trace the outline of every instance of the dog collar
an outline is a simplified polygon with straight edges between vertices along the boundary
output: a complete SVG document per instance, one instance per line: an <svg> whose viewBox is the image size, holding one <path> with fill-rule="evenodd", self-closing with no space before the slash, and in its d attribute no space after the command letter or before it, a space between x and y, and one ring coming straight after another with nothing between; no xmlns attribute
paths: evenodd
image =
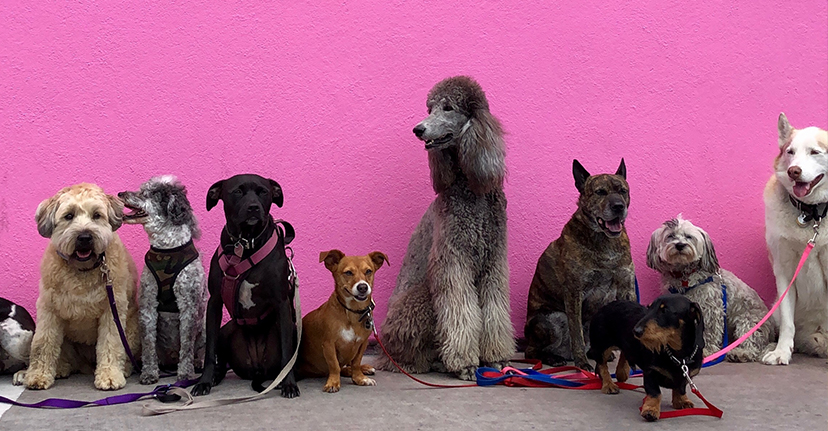
<svg viewBox="0 0 828 431"><path fill-rule="evenodd" d="M668 286L668 292L675 294L681 294L691 290L701 285L709 283L714 281L714 277L712 275L707 278L703 280L698 283L691 286L689 284L689 280L685 278L681 278L682 287L680 289L674 286ZM696 271L692 272L695 273Z"/></svg>
<svg viewBox="0 0 828 431"><path fill-rule="evenodd" d="M691 354L685 358L680 360L678 359L672 349L668 345L666 348L668 356L673 362L684 370L690 367L688 366L694 362L696 362L693 359L698 352L699 346L698 344L694 344L694 348Z"/></svg>
<svg viewBox="0 0 828 431"><path fill-rule="evenodd" d="M365 328L371 330L373 327L373 321L372 312L375 307L375 304L372 298L368 306L364 309L360 310L355 310L351 309L343 302L339 296L337 296L338 302L347 310L353 313L360 315L359 322L363 322Z"/></svg>
<svg viewBox="0 0 828 431"><path fill-rule="evenodd" d="M804 227L810 224L809 222L815 220L819 221L828 215L828 202L821 203L815 205L803 203L789 194L789 198L792 205L800 211L800 214L797 218L797 222L800 226Z"/></svg>
<svg viewBox="0 0 828 431"><path fill-rule="evenodd" d="M93 266L89 268L85 269L78 269L78 271L83 272L91 271L100 267L103 261L105 253L101 253ZM71 257L64 254L57 250L55 250L57 255L63 259L67 262L69 261Z"/></svg>
<svg viewBox="0 0 828 431"><path fill-rule="evenodd" d="M244 250L254 249L258 240L263 236L273 222L273 218L269 217L268 221L265 225L260 233L253 238L249 239L242 237L236 237L230 233L226 226L224 229L227 233L233 247L234 253L236 256L241 257Z"/></svg>

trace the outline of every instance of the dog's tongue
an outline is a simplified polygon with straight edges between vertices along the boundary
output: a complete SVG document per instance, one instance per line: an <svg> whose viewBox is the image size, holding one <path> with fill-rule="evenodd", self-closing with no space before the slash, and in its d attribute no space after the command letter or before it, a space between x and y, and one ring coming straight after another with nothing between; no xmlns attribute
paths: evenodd
<svg viewBox="0 0 828 431"><path fill-rule="evenodd" d="M90 249L89 251L78 251L76 252L78 257L82 259L88 258L91 254L92 253Z"/></svg>
<svg viewBox="0 0 828 431"><path fill-rule="evenodd" d="M811 183L807 182L796 182L793 188L793 191L796 197L802 197L806 196L809 192L811 187Z"/></svg>
<svg viewBox="0 0 828 431"><path fill-rule="evenodd" d="M613 219L615 220L606 221L605 223L608 230L614 233L622 232L621 231L623 226L620 220L621 219Z"/></svg>

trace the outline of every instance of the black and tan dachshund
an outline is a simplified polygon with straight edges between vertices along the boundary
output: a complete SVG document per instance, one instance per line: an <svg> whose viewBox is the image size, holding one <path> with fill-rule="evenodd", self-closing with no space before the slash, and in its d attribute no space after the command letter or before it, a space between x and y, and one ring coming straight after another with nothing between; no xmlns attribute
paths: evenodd
<svg viewBox="0 0 828 431"><path fill-rule="evenodd" d="M615 394L619 392L618 386L612 381L607 364L616 348L621 351L616 371L617 382L623 382L627 380L631 366L639 368L643 371L643 384L646 396L640 416L649 421L655 421L660 417L661 387L672 389L672 405L674 409L692 408L693 404L686 395L687 380L681 367L686 364L690 377L698 374L702 366L704 342L703 338L704 324L700 306L681 295L670 294L659 297L648 308L631 301L615 301L601 308L591 321L589 358L596 361L596 372L602 379L602 393Z"/></svg>

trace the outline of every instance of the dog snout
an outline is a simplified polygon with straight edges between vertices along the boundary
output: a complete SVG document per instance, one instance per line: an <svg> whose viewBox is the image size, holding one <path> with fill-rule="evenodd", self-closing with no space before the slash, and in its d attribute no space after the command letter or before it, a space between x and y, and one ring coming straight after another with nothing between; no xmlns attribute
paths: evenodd
<svg viewBox="0 0 828 431"><path fill-rule="evenodd" d="M644 329L642 326L638 325L634 327L633 332L635 337L640 338L644 333Z"/></svg>
<svg viewBox="0 0 828 431"><path fill-rule="evenodd" d="M366 294L369 288L369 286L367 283L363 282L357 284L356 288L360 295L361 294Z"/></svg>
<svg viewBox="0 0 828 431"><path fill-rule="evenodd" d="M787 174L791 180L797 180L801 177L802 172L801 168L797 166L792 166L787 169Z"/></svg>
<svg viewBox="0 0 828 431"><path fill-rule="evenodd" d="M677 251L681 251L687 247L687 244L685 243L676 243L675 246L675 248Z"/></svg>
<svg viewBox="0 0 828 431"><path fill-rule="evenodd" d="M91 247L93 242L93 237L91 233L84 231L77 236L76 243L78 247Z"/></svg>
<svg viewBox="0 0 828 431"><path fill-rule="evenodd" d="M120 199L124 200L126 196L126 192L120 192L116 194Z"/></svg>
<svg viewBox="0 0 828 431"><path fill-rule="evenodd" d="M416 137L421 138L425 132L426 130L425 126L421 124L417 124L413 129L413 133L414 133Z"/></svg>
<svg viewBox="0 0 828 431"><path fill-rule="evenodd" d="M248 214L249 213L257 213L261 211L261 207L259 204L255 203L251 204L247 207Z"/></svg>
<svg viewBox="0 0 828 431"><path fill-rule="evenodd" d="M625 206L623 203L614 203L611 205L611 209L614 213L619 214L623 213Z"/></svg>

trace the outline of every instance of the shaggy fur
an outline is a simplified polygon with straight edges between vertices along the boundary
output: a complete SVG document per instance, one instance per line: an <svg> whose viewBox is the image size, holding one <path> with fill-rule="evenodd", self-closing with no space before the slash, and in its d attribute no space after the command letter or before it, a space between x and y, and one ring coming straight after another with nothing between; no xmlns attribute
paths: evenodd
<svg viewBox="0 0 828 431"><path fill-rule="evenodd" d="M679 215L677 218L667 221L652 234L647 253L647 265L661 273L663 289L682 294L701 306L705 323L705 357L722 349L724 327L726 323L730 343L742 336L764 317L768 310L757 293L729 271L720 269L715 250L708 234ZM757 361L775 335L775 324L770 319L740 346L727 353L726 359L733 362L746 362ZM727 315L723 312L722 283L727 292ZM711 276L714 280L705 283Z"/></svg>
<svg viewBox="0 0 828 431"><path fill-rule="evenodd" d="M179 312L158 311L158 283L150 268L145 266L141 276L140 311L140 322L143 348L141 377L141 384L153 384L159 380L159 361L162 368L177 369L177 380L192 379L195 375L195 368L202 368L204 352L205 273L199 256L180 271L172 287ZM130 224L141 224L148 235L150 244L154 249L167 250L183 246L200 237L200 232L184 186L172 176L159 176L151 179L142 185L139 191L118 193L126 207L134 211L124 215L124 222Z"/></svg>
<svg viewBox="0 0 828 431"><path fill-rule="evenodd" d="M828 202L828 181L825 177L828 172L828 131L814 127L795 129L791 126L784 114L780 114L778 122L778 142L780 151L774 162L774 172L764 190L766 238L775 277L778 296L787 288L806 244L813 235L812 222L801 226L796 222L801 213L790 201L792 196L802 204L815 205ZM815 241L815 246L793 286L782 302L776 314L779 324L779 341L775 350L765 355L761 360L767 364L788 364L794 349L803 353L825 357L828 353L828 277L825 270L828 265L828 231L823 220L821 231Z"/></svg>
<svg viewBox="0 0 828 431"><path fill-rule="evenodd" d="M28 366L30 353L31 342L35 328L35 323L31 316L26 309L4 298L0 298L0 374L15 374L14 378L19 384L22 374L16 373Z"/></svg>
<svg viewBox="0 0 828 431"><path fill-rule="evenodd" d="M103 252L111 276L117 310L133 355L140 355L137 305L135 299L137 284L137 268L115 231L122 223L123 205L116 197L106 194L97 186L85 183L65 188L39 205L35 214L40 235L51 239L42 259L39 297L37 301L37 328L32 341L30 366L25 377L25 385L31 389L46 389L52 386L55 378L64 378L77 371L88 372L94 363L95 387L104 391L123 388L132 368L120 339L110 308L101 271L94 266Z"/></svg>
<svg viewBox="0 0 828 431"><path fill-rule="evenodd" d="M589 339L589 321L599 308L616 299L635 300L634 271L629 241L624 225L630 200L625 165L623 159L615 175L605 174L591 176L576 159L573 163L573 171L576 187L579 191L578 208L564 227L559 238L549 245L539 259L529 291L525 332L528 345L525 352L527 358L539 359L551 365L561 365L571 358L579 368L592 370L586 358L585 339Z"/></svg>
<svg viewBox="0 0 828 431"><path fill-rule="evenodd" d="M472 380L476 369L481 363L491 366L503 366L515 351L514 331L510 317L506 239L506 199L502 188L505 172L505 150L500 123L491 115L485 94L479 85L469 77L453 77L440 82L429 92L427 100L428 117L414 128L415 135L424 142L428 153L432 184L437 195L412 235L382 329L382 338L394 359L410 372L423 373L431 370L455 372L461 379ZM393 366L384 356L378 363L379 368L395 371Z"/></svg>

